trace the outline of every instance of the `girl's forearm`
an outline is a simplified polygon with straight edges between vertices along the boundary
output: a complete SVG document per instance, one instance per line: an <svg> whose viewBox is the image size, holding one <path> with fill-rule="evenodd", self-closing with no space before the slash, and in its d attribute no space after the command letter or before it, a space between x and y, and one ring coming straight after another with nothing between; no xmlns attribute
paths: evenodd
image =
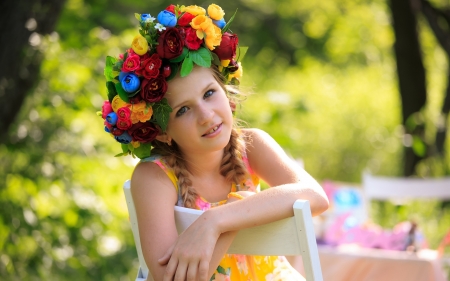
<svg viewBox="0 0 450 281"><path fill-rule="evenodd" d="M310 201L311 211L313 215L321 214L328 206L328 202L321 190L316 191L309 188L299 188L300 183L282 185L271 188L239 201L228 204L206 211L202 216L210 223L212 227L217 227L218 233L223 233L260 225L293 216L293 205L296 200L301 199Z"/></svg>
<svg viewBox="0 0 450 281"><path fill-rule="evenodd" d="M209 277L213 275L218 266L220 262L223 258L238 232L236 231L232 231L230 232L222 233L217 241L212 258L211 258L209 270Z"/></svg>

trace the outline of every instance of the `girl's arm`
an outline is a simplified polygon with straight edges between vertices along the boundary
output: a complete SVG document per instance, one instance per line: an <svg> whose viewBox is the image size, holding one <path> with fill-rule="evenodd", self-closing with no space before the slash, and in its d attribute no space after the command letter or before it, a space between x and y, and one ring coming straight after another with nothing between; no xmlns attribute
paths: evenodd
<svg viewBox="0 0 450 281"><path fill-rule="evenodd" d="M293 211L292 206L297 199L304 199L310 202L311 211L313 216L321 213L328 208L328 200L325 193L321 187L306 171L302 169L289 158L283 150L273 138L263 131L255 129L249 129L244 131L249 141L247 141L247 155L253 171L272 188L267 189L244 200L207 211L203 216L205 221L211 220L211 226L216 227L219 233L241 229L271 222L288 217L293 216Z"/></svg>
<svg viewBox="0 0 450 281"><path fill-rule="evenodd" d="M171 281L172 275L176 277L179 271L178 267L180 258L188 259L197 252L206 253L213 243L209 242L222 234L275 221L293 216L293 204L298 199L309 200L312 214L317 215L328 209L328 200L322 188L307 172L300 168L289 158L278 144L265 132L253 129L243 131L250 140L247 145L247 155L253 171L262 179L272 187L271 188L242 200L211 209L205 212L178 238L172 252L166 253L166 257L171 255L164 281ZM193 265L199 264L203 271L209 267L210 256L200 254L200 261L195 261ZM201 273L201 281L207 281L207 276Z"/></svg>
<svg viewBox="0 0 450 281"><path fill-rule="evenodd" d="M155 280L163 280L170 254L166 255L164 253L170 253L174 250L173 246L178 238L174 217L174 206L177 200L177 195L176 190L171 181L160 167L153 163L139 163L136 168L131 179L131 191L136 210L142 249L145 261L152 275ZM199 228L188 231L194 235L190 244L192 247L184 251L186 256L180 258L177 265L175 266L178 276L173 280L198 280L197 278L200 273L204 276L204 280L209 280L232 242L237 232L229 232L220 234L216 237L210 235L211 238L207 241L200 240L205 231L205 228ZM209 242L206 250L200 253L196 248L196 242L204 245ZM199 266L202 258L209 262ZM183 269L188 278L182 276ZM208 229L208 225L203 225ZM192 250L193 254L189 253Z"/></svg>

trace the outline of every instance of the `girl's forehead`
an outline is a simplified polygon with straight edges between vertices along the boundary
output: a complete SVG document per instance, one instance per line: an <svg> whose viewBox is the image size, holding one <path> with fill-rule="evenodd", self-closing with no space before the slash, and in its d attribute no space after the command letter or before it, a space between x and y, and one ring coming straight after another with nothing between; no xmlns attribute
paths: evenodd
<svg viewBox="0 0 450 281"><path fill-rule="evenodd" d="M217 83L212 71L210 68L200 67L194 67L194 69L188 76L184 77L177 76L177 77L173 79L168 82L168 90L165 96L168 98L175 95L179 93L194 92L199 92L205 89L210 84L215 82Z"/></svg>

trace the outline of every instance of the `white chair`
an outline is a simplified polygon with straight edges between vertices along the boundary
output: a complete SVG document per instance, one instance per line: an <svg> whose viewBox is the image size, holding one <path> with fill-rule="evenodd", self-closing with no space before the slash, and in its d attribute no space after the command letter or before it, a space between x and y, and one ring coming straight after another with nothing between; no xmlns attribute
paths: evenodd
<svg viewBox="0 0 450 281"><path fill-rule="evenodd" d="M264 225L240 230L227 252L232 254L284 256L302 256L306 281L323 281L318 251L315 236L309 202L305 200L297 200L293 206L295 216ZM130 221L138 255L140 266L136 281L153 280L144 259L141 247L138 227L135 208L130 189L130 182L126 181L123 187L130 217ZM179 234L183 231L202 214L202 211L175 206L175 214L176 226Z"/></svg>
<svg viewBox="0 0 450 281"><path fill-rule="evenodd" d="M366 172L363 175L363 188L367 211L369 212L371 200L379 200L383 201L388 200L433 199L440 199L438 200L450 199L450 177L434 178L429 178L425 179L419 178L411 178L393 177L375 176Z"/></svg>

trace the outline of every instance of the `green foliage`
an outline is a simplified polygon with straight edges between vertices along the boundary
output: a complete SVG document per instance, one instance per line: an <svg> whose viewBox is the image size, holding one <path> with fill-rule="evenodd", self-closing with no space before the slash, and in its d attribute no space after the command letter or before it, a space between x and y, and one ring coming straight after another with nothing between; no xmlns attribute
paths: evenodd
<svg viewBox="0 0 450 281"><path fill-rule="evenodd" d="M134 13L152 12L152 16L171 3L161 1L69 0L58 27L58 36L43 38L40 47L46 58L41 68L41 80L25 102L5 144L0 145L0 274L2 280L134 280L138 264L122 189L123 182L130 177L136 161L131 156L114 158L120 147L103 129L103 120L95 115L105 99L121 92L112 85L105 86L105 56L116 56L129 45L136 32ZM233 31L239 35L240 44L249 48L243 63L244 77L240 90L255 93L249 95L238 115L252 127L259 127L270 133L294 159L303 159L306 170L319 180L331 179L358 183L364 168L378 174L400 175L403 130L400 126L400 104L394 62L391 50L394 38L385 1L292 1L258 0L250 2L219 1L214 2L229 12L238 8L239 12L233 22ZM424 59L428 70L429 102L424 111L424 122L435 124L445 86L446 58L427 29L423 28L420 33L424 43ZM449 221L448 209L442 211L436 202L424 205L414 205L425 219L417 218L432 246L435 247ZM388 206L377 211L377 220L388 228L400 220L409 219L409 209ZM450 163L448 153L445 159L430 159L419 167L423 174L441 175L447 173L440 163ZM432 130L426 133L425 142L432 142ZM107 70L108 79L115 80L114 71ZM164 129L168 119L156 120ZM165 103L160 108L155 104L154 110L165 110ZM185 6L199 2L185 1Z"/></svg>

